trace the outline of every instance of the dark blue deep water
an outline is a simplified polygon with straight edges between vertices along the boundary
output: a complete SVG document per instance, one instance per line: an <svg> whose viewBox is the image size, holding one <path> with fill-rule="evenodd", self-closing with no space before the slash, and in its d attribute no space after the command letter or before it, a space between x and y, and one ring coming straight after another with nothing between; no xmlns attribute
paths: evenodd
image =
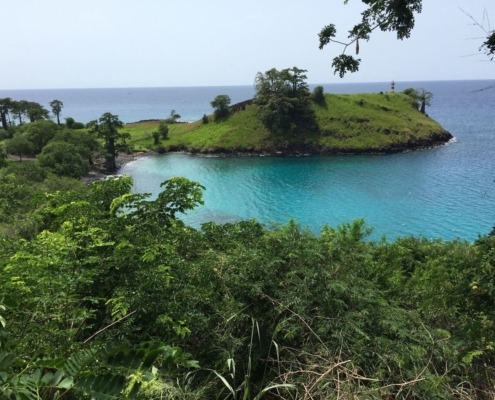
<svg viewBox="0 0 495 400"><path fill-rule="evenodd" d="M200 157L178 154L143 158L126 165L121 172L133 176L136 191L157 193L160 182L173 176L184 176L198 181L206 187L204 195L205 205L185 217L188 223L197 226L206 221L228 222L240 219L255 218L267 224L281 224L293 219L316 233L325 223L333 226L362 217L374 230L372 238L377 239L384 236L390 239L406 235L419 235L430 238L475 240L480 234L487 234L495 224L495 88L480 90L495 85L495 81L397 82L397 91L408 87L425 88L435 95L427 113L456 137L455 142L439 148L393 155L347 156L285 158L269 157L232 157L226 158ZM63 116L71 116L84 123L108 111L118 115L124 122L167 117L172 109L181 114L183 121L195 120L212 111L209 103L217 94L228 94L234 103L252 97L253 87L235 87L107 89L14 91L0 91L0 96L37 101L48 107L49 100L58 99L64 102ZM389 90L389 83L325 85L326 91L345 93Z"/></svg>

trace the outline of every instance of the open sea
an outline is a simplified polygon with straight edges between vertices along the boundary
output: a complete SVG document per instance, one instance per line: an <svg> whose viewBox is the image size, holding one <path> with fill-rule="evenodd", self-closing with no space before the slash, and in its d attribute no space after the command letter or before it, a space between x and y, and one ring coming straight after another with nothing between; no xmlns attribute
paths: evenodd
<svg viewBox="0 0 495 400"><path fill-rule="evenodd" d="M147 157L127 164L121 171L135 179L135 191L157 193L161 182L173 176L183 176L198 181L207 188L204 193L205 204L183 218L195 227L206 221L229 222L241 219L255 218L268 225L285 223L292 218L315 233L325 224L335 226L362 217L373 230L372 239L380 239L383 235L390 239L408 235L430 238L475 240L478 236L490 232L495 222L495 88L495 81L452 81L396 82L396 91L410 87L427 89L434 94L431 106L427 108L428 114L456 137L453 142L438 148L392 155L303 157L203 157L180 154ZM0 90L0 97L39 102L47 108L50 101L57 99L64 103L62 118L70 116L81 122L88 122L107 112L117 114L122 121L127 122L168 117L173 109L181 115L181 121L192 121L212 112L210 102L219 94L227 94L236 103L253 97L254 86L223 87L17 90ZM338 84L323 85L326 92L347 93L388 91L391 85L386 83Z"/></svg>

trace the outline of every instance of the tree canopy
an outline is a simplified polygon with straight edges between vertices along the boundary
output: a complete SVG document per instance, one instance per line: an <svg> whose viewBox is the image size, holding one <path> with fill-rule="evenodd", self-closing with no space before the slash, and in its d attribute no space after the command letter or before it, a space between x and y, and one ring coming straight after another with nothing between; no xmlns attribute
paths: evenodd
<svg viewBox="0 0 495 400"><path fill-rule="evenodd" d="M107 170L112 171L117 170L116 159L118 151L116 144L119 139L123 139L124 135L118 131L123 127L123 123L118 118L118 116L107 112L102 115L98 120L91 121L88 125L90 132L94 133L105 141L104 147L105 151L106 166Z"/></svg>
<svg viewBox="0 0 495 400"><path fill-rule="evenodd" d="M60 116L63 106L63 102L59 100L54 100L50 102L50 106L54 115L56 116L57 120L57 124L60 125Z"/></svg>
<svg viewBox="0 0 495 400"><path fill-rule="evenodd" d="M494 309L495 263L493 252L495 237L485 236L473 243L404 237L392 242L367 240L369 228L360 220L313 234L292 222L271 230L252 220L225 224L207 223L196 229L185 225L178 216L202 203L202 185L179 177L163 182L159 196L131 192L132 179L121 177L85 185L46 174L30 166L22 169L0 169L0 224L21 211L37 223L31 228L0 235L0 397L18 400L52 398L56 392L73 399L240 398L331 398L336 397L381 399L385 398L432 399L474 399L493 398L495 317Z"/></svg>
<svg viewBox="0 0 495 400"><path fill-rule="evenodd" d="M214 100L210 102L210 104L214 109L214 114L217 120L218 119L225 117L229 115L229 108L231 101L230 97L228 95L220 94L222 95L217 95Z"/></svg>
<svg viewBox="0 0 495 400"><path fill-rule="evenodd" d="M359 68L361 60L357 57L359 53L360 42L369 41L374 30L389 31L395 32L398 39L402 39L409 38L414 27L416 15L422 12L422 0L361 0L367 7L361 14L361 19L348 32L347 38L341 39L337 39L337 28L335 24L331 23L322 28L319 34L319 48L322 49L327 45L331 43L335 43L343 47L342 52L333 58L332 65L335 74L338 74L341 78L348 72L356 72ZM480 50L484 50L492 60L495 53L495 31L485 31L486 39L481 45ZM351 55L346 53L348 49L354 49L355 55ZM348 0L343 1L347 4Z"/></svg>
<svg viewBox="0 0 495 400"><path fill-rule="evenodd" d="M281 70L273 68L264 73L258 72L255 79L255 85L256 91L254 102L260 109L260 113L263 124L273 133L295 133L302 129L312 130L317 130L316 118L312 106L311 97L306 80L305 70L294 67Z"/></svg>

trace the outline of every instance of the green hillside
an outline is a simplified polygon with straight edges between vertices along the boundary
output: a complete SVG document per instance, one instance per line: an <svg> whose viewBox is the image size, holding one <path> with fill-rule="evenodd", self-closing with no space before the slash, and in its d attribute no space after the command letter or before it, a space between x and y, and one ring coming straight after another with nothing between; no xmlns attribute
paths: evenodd
<svg viewBox="0 0 495 400"><path fill-rule="evenodd" d="M409 97L401 93L389 93L383 94L371 93L369 94L326 94L326 104L315 107L318 124L320 128L319 132L311 131L294 134L272 134L264 127L257 114L258 108L254 105L247 106L245 110L234 113L226 119L205 124L200 120L193 123L171 125L169 138L161 143L167 152L179 150L208 153L264 153L310 153L315 154L395 152L438 145L447 142L452 136L436 122L416 109ZM139 130L138 125L131 130Z"/></svg>

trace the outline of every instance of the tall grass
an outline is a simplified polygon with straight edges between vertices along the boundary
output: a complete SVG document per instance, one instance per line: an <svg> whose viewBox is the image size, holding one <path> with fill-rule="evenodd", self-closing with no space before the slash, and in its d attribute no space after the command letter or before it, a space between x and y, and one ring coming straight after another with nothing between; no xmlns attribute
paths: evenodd
<svg viewBox="0 0 495 400"><path fill-rule="evenodd" d="M379 152L393 151L436 144L445 138L439 138L445 131L438 123L418 111L413 105L409 97L401 93L369 93L365 94L326 94L324 104L314 106L320 130L309 130L294 134L272 134L263 125L258 114L258 109L254 104L221 120L205 123L201 120L188 124L171 124L169 138L160 142L165 151L176 150L184 150L196 152L304 152L318 153ZM131 135L130 144L152 147L152 133L158 125L158 121L126 125L126 129Z"/></svg>

